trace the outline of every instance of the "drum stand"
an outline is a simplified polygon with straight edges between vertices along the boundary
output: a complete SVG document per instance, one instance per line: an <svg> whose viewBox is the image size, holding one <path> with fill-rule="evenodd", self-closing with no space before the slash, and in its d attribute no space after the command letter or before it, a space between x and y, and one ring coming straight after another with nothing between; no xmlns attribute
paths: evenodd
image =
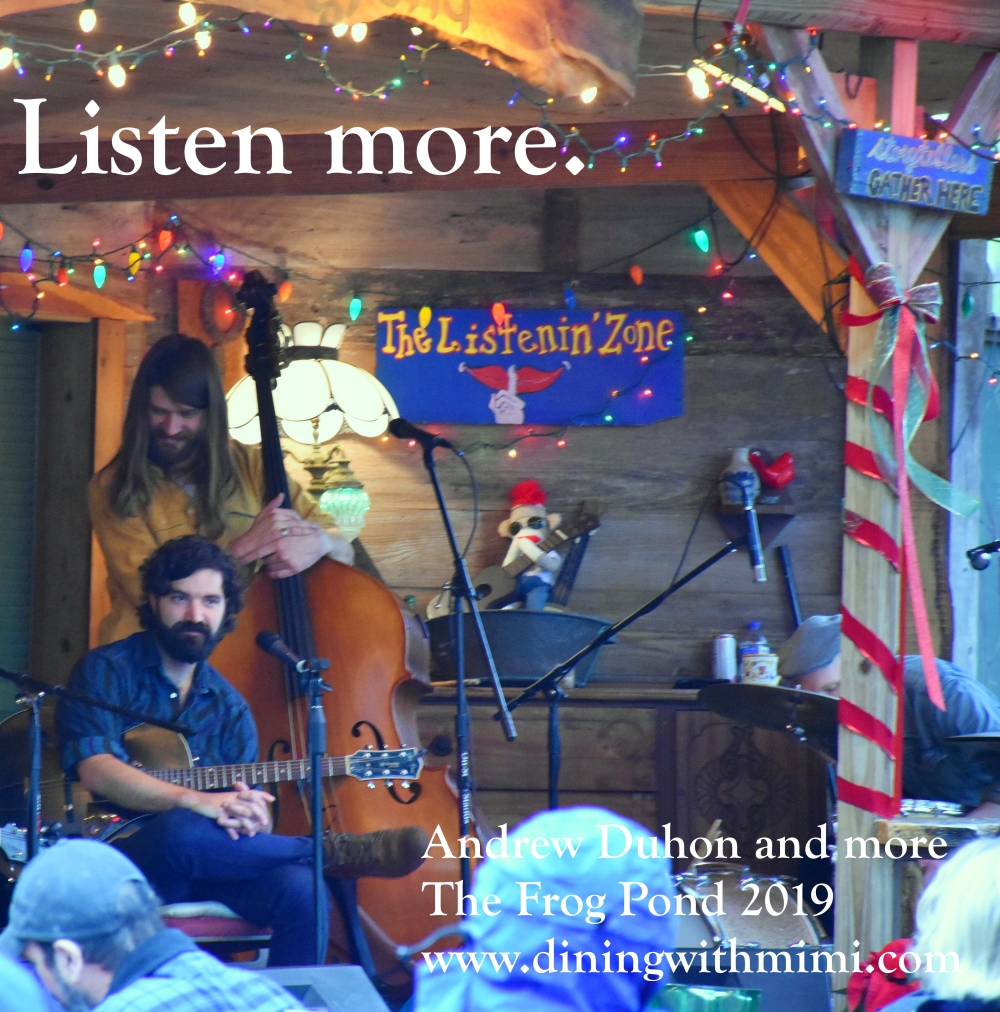
<svg viewBox="0 0 1000 1012"><path fill-rule="evenodd" d="M670 596L730 554L747 545L748 539L744 537L727 543L715 554L674 582L659 594L617 623L604 630L586 646L551 670L508 702L505 708L494 714L495 720L510 719L509 713L540 692L545 692L549 705L549 809L558 808L558 784L561 762L561 746L559 726L559 705L566 695L559 683L581 660L608 642L619 632L641 617L653 611ZM456 665L461 663L463 657L460 653L456 655ZM461 671L458 676L460 686L462 675Z"/></svg>
<svg viewBox="0 0 1000 1012"><path fill-rule="evenodd" d="M460 811L460 837L467 837L472 824L472 804L473 782L470 759L469 714L465 683L464 621L465 602L474 619L475 632L486 663L498 709L496 719L501 720L506 740L516 740L516 731L505 700L492 654L476 603L476 596L465 560L459 548L438 477L433 457L434 444L425 442L423 452L424 465L430 477L444 525L454 564L454 573L451 583L451 606L450 627L451 653L456 667L456 720L457 783ZM471 883L471 863L467 847L462 846L460 860L464 895L469 895Z"/></svg>

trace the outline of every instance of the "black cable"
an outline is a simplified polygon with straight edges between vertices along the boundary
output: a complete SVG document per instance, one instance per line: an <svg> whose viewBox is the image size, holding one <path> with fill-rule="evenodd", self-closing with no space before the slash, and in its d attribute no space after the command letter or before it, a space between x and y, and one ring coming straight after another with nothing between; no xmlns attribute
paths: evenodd
<svg viewBox="0 0 1000 1012"><path fill-rule="evenodd" d="M694 50L700 55L701 51L698 38L698 19L702 0L697 0L693 11L692 32L692 41Z"/></svg>
<svg viewBox="0 0 1000 1012"><path fill-rule="evenodd" d="M697 530L705 510L713 494L721 483L722 479L712 483L700 506L693 524L688 536L681 556L670 582L672 584L676 582L680 575L695 534Z"/></svg>
<svg viewBox="0 0 1000 1012"><path fill-rule="evenodd" d="M452 451L464 464L469 476L473 499L473 525L462 553L463 560L473 542L478 526L479 512L479 505L478 484L473 470L463 450L451 447Z"/></svg>
<svg viewBox="0 0 1000 1012"><path fill-rule="evenodd" d="M704 222L711 212L710 211L696 220L660 238L639 250L627 255L621 256L596 267L586 270L583 274L595 273L620 262L634 258L662 243L678 236Z"/></svg>

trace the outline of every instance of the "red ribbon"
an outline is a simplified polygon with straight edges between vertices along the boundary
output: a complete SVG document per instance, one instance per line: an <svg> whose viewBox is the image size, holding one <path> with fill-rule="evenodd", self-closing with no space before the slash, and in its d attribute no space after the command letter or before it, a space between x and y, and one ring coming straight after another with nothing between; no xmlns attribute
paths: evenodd
<svg viewBox="0 0 1000 1012"><path fill-rule="evenodd" d="M842 621L842 633L850 639L860 653L879 668L894 692L898 695L901 684L901 671L896 657L883 640L859 621L842 605L841 609Z"/></svg>
<svg viewBox="0 0 1000 1012"><path fill-rule="evenodd" d="M869 394L871 387L867 380L857 376L847 376L845 388L845 395L849 401L863 407L867 406ZM876 385L872 394L872 403L874 410L887 419L891 425L893 417L893 402L888 392L882 387Z"/></svg>
<svg viewBox="0 0 1000 1012"><path fill-rule="evenodd" d="M849 730L873 742L883 749L891 760L895 761L897 757L895 745L894 732L883 722L868 712L841 696L838 705L838 719L840 724Z"/></svg>
<svg viewBox="0 0 1000 1012"><path fill-rule="evenodd" d="M893 425L898 473L897 488L900 506L903 551L906 562L906 576L918 645L922 659L926 685L930 700L941 710L946 709L936 664L935 654L922 586L910 500L909 478L906 471L905 438L903 428L902 411L898 411ZM906 400L916 339L915 316L908 306L903 306L900 312L897 339L892 362L894 403L904 405Z"/></svg>
<svg viewBox="0 0 1000 1012"><path fill-rule="evenodd" d="M877 480L885 480L872 451L858 444L849 441L845 441L844 461L847 466L865 476Z"/></svg>
<svg viewBox="0 0 1000 1012"><path fill-rule="evenodd" d="M870 788L864 787L838 777L837 782L838 799L854 806L873 813L883 818L892 818L898 813L899 807L895 799L883 793Z"/></svg>
<svg viewBox="0 0 1000 1012"><path fill-rule="evenodd" d="M899 547L895 540L880 526L852 511L845 509L844 524L844 533L860 544L876 551L881 555L898 571L900 567Z"/></svg>
<svg viewBox="0 0 1000 1012"><path fill-rule="evenodd" d="M879 310L874 313L869 315L857 315L847 311L842 312L840 319L841 323L850 327L859 327L868 325L877 321L884 315L884 310Z"/></svg>

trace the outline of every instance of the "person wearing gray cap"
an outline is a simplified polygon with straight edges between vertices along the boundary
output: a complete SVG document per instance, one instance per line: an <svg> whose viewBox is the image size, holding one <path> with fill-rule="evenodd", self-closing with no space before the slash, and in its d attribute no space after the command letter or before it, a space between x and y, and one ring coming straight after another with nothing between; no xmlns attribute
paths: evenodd
<svg viewBox="0 0 1000 1012"><path fill-rule="evenodd" d="M948 801L971 808L973 817L1000 819L1000 767L994 752L971 754L966 747L947 741L950 736L1000 731L1000 702L988 689L951 663L938 659L937 666L947 710L941 712L928 697L920 656L907 656L904 660L904 737L903 794L910 798ZM805 690L840 696L841 615L814 615L804 621L778 652L778 671L784 685L796 685Z"/></svg>
<svg viewBox="0 0 1000 1012"><path fill-rule="evenodd" d="M115 848L92 840L64 840L45 850L26 865L14 888L7 926L0 936L0 951L31 963L46 987L68 1012L205 1012L285 1012L303 1007L286 991L263 976L225 965L196 947L181 931L165 928L158 914L159 900L140 870Z"/></svg>

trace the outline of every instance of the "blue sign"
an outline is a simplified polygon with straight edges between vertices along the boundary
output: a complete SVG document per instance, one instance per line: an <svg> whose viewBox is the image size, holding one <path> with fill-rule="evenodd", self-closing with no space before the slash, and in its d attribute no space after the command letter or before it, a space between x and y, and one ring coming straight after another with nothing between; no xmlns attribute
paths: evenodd
<svg viewBox="0 0 1000 1012"><path fill-rule="evenodd" d="M508 311L499 303L492 309L385 309L377 312L376 374L392 394L403 417L417 423L640 425L683 414L683 317L679 312L634 310L540 310Z"/></svg>
<svg viewBox="0 0 1000 1012"><path fill-rule="evenodd" d="M994 162L958 145L859 129L843 131L839 146L835 179L836 190L841 193L947 211L985 215L988 210Z"/></svg>

